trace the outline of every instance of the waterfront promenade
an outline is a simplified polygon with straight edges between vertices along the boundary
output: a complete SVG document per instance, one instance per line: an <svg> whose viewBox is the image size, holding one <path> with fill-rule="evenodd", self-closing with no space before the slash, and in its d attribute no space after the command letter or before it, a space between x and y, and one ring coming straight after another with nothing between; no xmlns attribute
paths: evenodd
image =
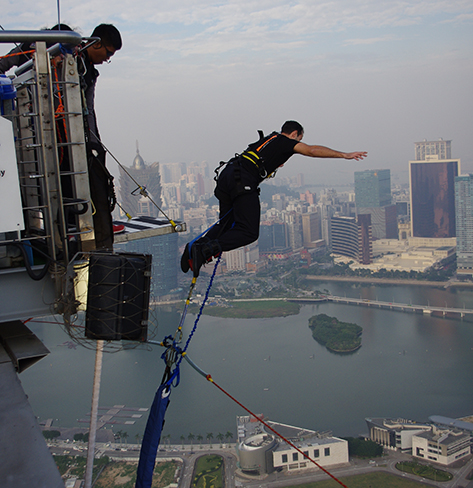
<svg viewBox="0 0 473 488"><path fill-rule="evenodd" d="M313 304L331 302L349 305L355 305L376 308L401 312L414 313L452 318L463 318L468 317L473 318L473 310L464 308L442 307L428 305L410 304L373 300L358 298L343 297L331 295L321 295L316 297L305 296L299 297L252 298L248 299L232 299L227 301L232 302L255 302L284 301L305 304Z"/></svg>
<svg viewBox="0 0 473 488"><path fill-rule="evenodd" d="M304 279L315 281L326 281L356 283L361 283L377 285L381 284L385 285L416 286L421 286L439 288L473 288L473 281L459 281L451 279L447 281L432 281L408 279L380 278L371 277L349 276L312 275L304 275Z"/></svg>
<svg viewBox="0 0 473 488"><path fill-rule="evenodd" d="M463 318L467 316L473 317L473 310L464 308L441 307L435 306L425 305L407 304L374 300L352 298L329 295L324 295L323 297L317 298L302 297L300 298L288 298L287 301L302 303L333 302L342 304L355 305L412 313L420 313L430 315L437 315L452 318Z"/></svg>

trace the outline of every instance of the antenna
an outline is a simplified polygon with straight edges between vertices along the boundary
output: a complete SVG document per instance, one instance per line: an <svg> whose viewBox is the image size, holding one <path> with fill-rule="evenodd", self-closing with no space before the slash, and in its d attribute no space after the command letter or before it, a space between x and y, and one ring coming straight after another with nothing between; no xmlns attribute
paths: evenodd
<svg viewBox="0 0 473 488"><path fill-rule="evenodd" d="M57 6L58 24L58 30L61 30L61 26L60 13L60 0L57 0Z"/></svg>

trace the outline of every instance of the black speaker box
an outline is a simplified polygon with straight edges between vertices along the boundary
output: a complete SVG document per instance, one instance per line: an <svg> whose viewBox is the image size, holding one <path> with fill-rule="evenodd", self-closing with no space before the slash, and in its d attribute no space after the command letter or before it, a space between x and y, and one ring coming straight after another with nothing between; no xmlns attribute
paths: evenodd
<svg viewBox="0 0 473 488"><path fill-rule="evenodd" d="M117 340L146 341L147 333L152 255L128 253L110 254L98 254L91 254L89 265L89 275L85 334L87 338L106 341Z"/></svg>

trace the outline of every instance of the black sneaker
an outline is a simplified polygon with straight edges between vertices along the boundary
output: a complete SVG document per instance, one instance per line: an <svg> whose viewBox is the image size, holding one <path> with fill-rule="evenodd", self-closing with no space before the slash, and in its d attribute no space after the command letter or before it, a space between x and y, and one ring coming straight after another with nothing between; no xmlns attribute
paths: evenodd
<svg viewBox="0 0 473 488"><path fill-rule="evenodd" d="M192 269L194 277L198 277L200 269L207 260L204 256L202 252L202 245L196 242L191 246L191 254L192 256L189 262L191 270Z"/></svg>
<svg viewBox="0 0 473 488"><path fill-rule="evenodd" d="M189 245L190 244L186 244L184 251L181 258L181 268L184 273L186 273L189 271L190 267Z"/></svg>
<svg viewBox="0 0 473 488"><path fill-rule="evenodd" d="M192 258L189 262L190 266L194 273L194 277L198 277L200 269L203 265L212 261L213 257L219 256L221 252L221 248L217 240L210 241L207 239L200 242L196 242L192 245L191 252Z"/></svg>

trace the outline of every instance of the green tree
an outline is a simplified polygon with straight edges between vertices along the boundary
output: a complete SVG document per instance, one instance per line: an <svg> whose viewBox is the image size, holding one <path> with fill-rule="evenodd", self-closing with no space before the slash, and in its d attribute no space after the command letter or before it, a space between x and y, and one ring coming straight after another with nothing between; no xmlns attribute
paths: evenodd
<svg viewBox="0 0 473 488"><path fill-rule="evenodd" d="M369 458L382 456L383 452L383 447L375 442L370 440L366 440L361 438L346 437L348 438L343 438L348 441L349 453L350 456L354 456L362 458Z"/></svg>
<svg viewBox="0 0 473 488"><path fill-rule="evenodd" d="M183 447L184 442L185 438L185 436L183 435L180 436L181 443L181 447Z"/></svg>
<svg viewBox="0 0 473 488"><path fill-rule="evenodd" d="M222 447L222 442L224 438L224 435L223 434L219 432L216 436L216 437L220 442L220 447Z"/></svg>
<svg viewBox="0 0 473 488"><path fill-rule="evenodd" d="M233 437L233 436L232 432L228 431L227 431L225 435L225 437L227 441L227 443L229 443L229 439L230 441Z"/></svg>
<svg viewBox="0 0 473 488"><path fill-rule="evenodd" d="M208 440L209 444L209 446L211 446L211 442L210 444L211 439L213 439L213 433L209 432L211 433L207 433L206 439Z"/></svg>
<svg viewBox="0 0 473 488"><path fill-rule="evenodd" d="M194 439L195 439L195 435L191 433L190 434L189 432L188 437L187 437L191 444L191 448L192 448Z"/></svg>
<svg viewBox="0 0 473 488"><path fill-rule="evenodd" d="M198 436L197 434L197 439L199 442L200 448L202 448L202 444L203 436L199 434Z"/></svg>
<svg viewBox="0 0 473 488"><path fill-rule="evenodd" d="M44 438L50 440L60 437L60 432L56 430L43 430L43 434Z"/></svg>

